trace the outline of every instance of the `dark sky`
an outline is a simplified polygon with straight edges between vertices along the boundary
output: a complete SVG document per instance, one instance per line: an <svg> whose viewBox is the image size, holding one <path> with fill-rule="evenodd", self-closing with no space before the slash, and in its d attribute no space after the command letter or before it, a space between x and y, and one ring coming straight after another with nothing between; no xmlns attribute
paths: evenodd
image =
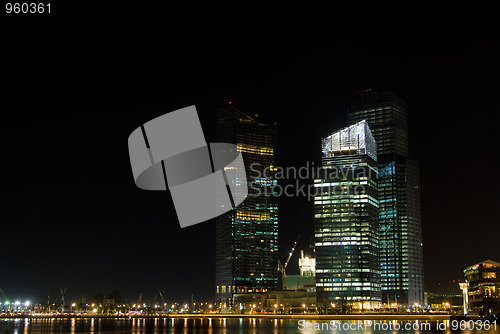
<svg viewBox="0 0 500 334"><path fill-rule="evenodd" d="M500 233L499 148L499 62L498 15L493 6L437 1L379 5L351 1L304 7L216 6L159 7L138 3L133 7L99 7L52 3L53 15L1 15L0 130L2 149L0 189L0 213L2 256L0 286L10 298L56 299L60 287L67 288L67 300L117 289L131 302L141 294L152 300L158 287L166 289L167 300L212 300L214 293L215 223L211 221L180 230L169 192L146 192L135 187L128 158L127 137L139 125L166 112L196 104L207 141L215 141L215 106L229 99L266 121L279 122L279 161L282 166L301 166L307 161L320 162L320 138L347 125L346 99L350 92L364 89L391 90L407 101L410 155L421 162L425 273L426 289L431 291L441 282L462 277L463 268L485 259L500 260L498 241ZM299 233L302 237L298 249L305 249L313 228L312 204L302 198L280 199L280 255L284 258ZM297 273L297 256L289 265L289 273Z"/></svg>

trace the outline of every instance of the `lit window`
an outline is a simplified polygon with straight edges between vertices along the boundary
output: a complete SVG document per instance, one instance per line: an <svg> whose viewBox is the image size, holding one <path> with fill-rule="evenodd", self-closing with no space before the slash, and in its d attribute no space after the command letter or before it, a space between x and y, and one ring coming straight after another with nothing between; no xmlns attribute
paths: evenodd
<svg viewBox="0 0 500 334"><path fill-rule="evenodd" d="M494 272L484 272L483 274L483 278L496 278L496 273Z"/></svg>

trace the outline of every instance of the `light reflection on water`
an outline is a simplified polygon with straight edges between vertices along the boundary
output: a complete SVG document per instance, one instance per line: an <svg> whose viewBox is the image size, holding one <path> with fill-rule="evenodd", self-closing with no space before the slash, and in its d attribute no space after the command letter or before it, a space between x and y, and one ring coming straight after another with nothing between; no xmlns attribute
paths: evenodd
<svg viewBox="0 0 500 334"><path fill-rule="evenodd" d="M299 320L283 319L256 318L163 318L143 319L139 318L123 319L104 319L98 318L76 319L65 319L47 318L45 319L0 319L0 333L12 333L16 334L29 333L127 333L135 334L144 333L202 333L213 334L218 333L237 334L270 333L275 334L290 333L311 334L322 333L369 334L382 333L401 334L466 333L500 333L500 327L496 332L493 328L488 331L475 331L471 330L459 331L452 331L447 323L446 330L437 330L434 322L430 329L420 330L376 330L367 327L363 330L337 330L332 330L329 320L316 321L310 320L301 324ZM355 323L357 321L341 321L336 324L345 325ZM409 322L386 321L387 324L403 324ZM426 322L416 321L411 324L421 324Z"/></svg>

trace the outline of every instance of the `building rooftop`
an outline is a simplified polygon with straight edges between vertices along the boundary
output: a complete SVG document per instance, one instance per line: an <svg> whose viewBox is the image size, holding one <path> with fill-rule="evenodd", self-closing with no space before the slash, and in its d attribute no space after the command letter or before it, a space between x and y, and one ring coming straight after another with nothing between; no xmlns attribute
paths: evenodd
<svg viewBox="0 0 500 334"><path fill-rule="evenodd" d="M365 154L370 156L373 160L377 161L377 147L373 136L366 120L362 120L352 125L339 130L322 139L322 149L324 156L329 157L354 154Z"/></svg>
<svg viewBox="0 0 500 334"><path fill-rule="evenodd" d="M495 261L489 260L490 259L483 261L479 263L475 264L471 266L467 267L467 269L470 268L478 266L485 264L494 266L499 267L500 267L500 263Z"/></svg>

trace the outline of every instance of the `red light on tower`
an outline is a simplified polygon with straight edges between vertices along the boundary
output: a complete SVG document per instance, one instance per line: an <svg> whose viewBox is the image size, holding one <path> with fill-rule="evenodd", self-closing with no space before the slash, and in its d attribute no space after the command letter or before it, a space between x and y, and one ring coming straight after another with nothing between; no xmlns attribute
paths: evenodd
<svg viewBox="0 0 500 334"><path fill-rule="evenodd" d="M231 101L227 102L230 104L231 104Z"/></svg>

